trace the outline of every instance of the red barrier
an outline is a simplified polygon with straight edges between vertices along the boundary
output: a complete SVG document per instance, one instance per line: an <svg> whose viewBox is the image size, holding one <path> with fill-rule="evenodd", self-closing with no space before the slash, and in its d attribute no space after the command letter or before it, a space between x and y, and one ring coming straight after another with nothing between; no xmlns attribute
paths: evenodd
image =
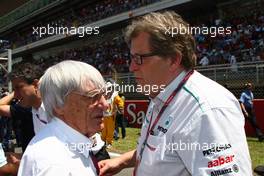
<svg viewBox="0 0 264 176"><path fill-rule="evenodd" d="M148 100L126 100L125 103L125 116L128 120L129 126L132 127L137 128L141 128L142 122L145 116L149 102ZM264 131L264 99L257 99L253 100L254 107L257 121L257 122L263 133ZM252 127L248 121L246 121L245 126L246 135L249 136L255 136L255 131Z"/></svg>
<svg viewBox="0 0 264 176"><path fill-rule="evenodd" d="M128 120L129 126L132 127L137 128L141 128L142 123L146 113L149 102L148 100L126 100L125 103L125 109L124 114L125 116Z"/></svg>
<svg viewBox="0 0 264 176"><path fill-rule="evenodd" d="M263 133L264 131L264 99L254 99L253 101L254 111L255 109L256 120L259 127L262 131ZM250 121L246 121L245 128L246 134L247 136L251 136L255 137L256 136L255 131L252 127L250 123L248 122Z"/></svg>

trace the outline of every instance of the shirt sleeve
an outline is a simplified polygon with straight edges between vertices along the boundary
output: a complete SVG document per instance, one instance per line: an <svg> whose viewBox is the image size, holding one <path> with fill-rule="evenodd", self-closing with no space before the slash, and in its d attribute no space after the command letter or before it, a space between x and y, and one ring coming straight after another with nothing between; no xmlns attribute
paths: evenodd
<svg viewBox="0 0 264 176"><path fill-rule="evenodd" d="M7 162L4 151L3 150L1 142L0 145L0 167L5 166L3 165L7 164Z"/></svg>
<svg viewBox="0 0 264 176"><path fill-rule="evenodd" d="M244 104L245 102L245 93L242 93L240 97L239 101Z"/></svg>
<svg viewBox="0 0 264 176"><path fill-rule="evenodd" d="M176 142L184 144L185 142L185 148L177 151L188 171L194 176L198 175L209 176L217 175L234 176L248 176L252 175L251 163L244 130L244 119L241 112L226 108L218 108L209 110L198 115L194 115L178 133L174 135Z"/></svg>
<svg viewBox="0 0 264 176"><path fill-rule="evenodd" d="M56 175L63 176L79 176L81 175L79 169L80 168L67 167L67 166L63 161L60 163L53 163L49 161L43 160L39 159L41 160L36 161L28 154L27 154L22 158L19 169L18 174L17 176L58 176ZM95 176L95 173L87 171L87 175L94 176Z"/></svg>
<svg viewBox="0 0 264 176"><path fill-rule="evenodd" d="M40 167L35 163L37 162L32 162L29 157L25 156L20 164L18 175L19 176L53 176L57 175L64 176L74 176L65 166L61 165L51 165L48 163L45 164L45 167ZM41 163L44 164L44 163L45 162Z"/></svg>
<svg viewBox="0 0 264 176"><path fill-rule="evenodd" d="M57 175L64 176L77 176L76 174L72 173L72 172L65 168L65 166L61 165L56 165L58 166L52 165L54 166L49 166L41 170L39 173L35 174L37 176L53 176Z"/></svg>
<svg viewBox="0 0 264 176"><path fill-rule="evenodd" d="M51 157L43 157L43 155L39 155L39 150L35 146L29 145L26 150L21 160L17 176L79 176L83 175L84 171L84 169L80 169L79 165L74 165L69 161L66 160L59 155L57 156L55 155ZM92 168L90 169L85 170L85 173L87 170L87 175L91 176L95 176L95 174ZM92 163L91 159L87 160L86 159L87 163L86 167L88 168L91 167ZM82 161L78 163L82 164ZM66 152L65 155L67 155Z"/></svg>

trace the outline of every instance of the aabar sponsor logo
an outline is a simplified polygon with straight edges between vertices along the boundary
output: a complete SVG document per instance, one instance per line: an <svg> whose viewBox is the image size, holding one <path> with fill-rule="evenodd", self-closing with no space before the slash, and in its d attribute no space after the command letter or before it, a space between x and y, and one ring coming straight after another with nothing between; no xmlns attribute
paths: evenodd
<svg viewBox="0 0 264 176"><path fill-rule="evenodd" d="M230 156L223 157L223 156L218 157L217 159L212 161L208 162L208 168L210 168L223 165L223 164L232 162L234 157L234 155L230 155Z"/></svg>
<svg viewBox="0 0 264 176"><path fill-rule="evenodd" d="M216 153L223 151L227 149L231 148L231 144L225 144L223 145L215 146L207 150L205 150L203 151L203 155L206 156Z"/></svg>

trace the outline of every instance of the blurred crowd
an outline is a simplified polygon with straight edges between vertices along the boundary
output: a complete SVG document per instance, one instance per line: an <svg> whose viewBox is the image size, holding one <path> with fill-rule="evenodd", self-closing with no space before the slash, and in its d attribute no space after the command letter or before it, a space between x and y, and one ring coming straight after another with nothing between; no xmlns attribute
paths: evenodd
<svg viewBox="0 0 264 176"><path fill-rule="evenodd" d="M56 17L49 18L46 20L41 20L31 26L18 32L14 35L10 36L10 41L12 41L12 45L14 48L28 44L50 36L52 35L46 34L41 37L36 33L33 33L33 27L44 27L48 25L55 27L69 27L67 28L82 26L117 14L138 8L139 7L147 5L161 0L103 0L105 1L100 1L96 3L91 4L87 4L86 6L79 8L72 8L67 11L65 11L61 14L56 14Z"/></svg>
<svg viewBox="0 0 264 176"><path fill-rule="evenodd" d="M197 65L202 65L202 66L218 64L229 64L233 65L239 62L264 61L264 46L263 42L264 36L264 14L251 14L250 16L240 17L236 17L226 20L216 19L215 24L211 24L211 26L231 26L232 34L228 35L216 35L216 37L212 37L208 35L198 34L194 36L197 43ZM129 50L123 38L120 38L109 41L105 41L101 43L95 43L92 45L80 48L74 48L61 52L56 56L43 57L38 61L44 69L51 64L56 63L62 60L68 59L81 60L94 66L100 70L103 75L110 75L114 72L123 73L127 73L129 70L129 56L130 58Z"/></svg>
<svg viewBox="0 0 264 176"><path fill-rule="evenodd" d="M79 48L75 48L59 52L57 55L46 57L43 56L39 59L32 61L41 66L41 67L45 69L52 65L59 62L63 60L68 60L68 59L81 61L85 62L94 66L104 75L111 75L117 73L122 73L129 72L129 51L127 45L122 38L118 38L113 41L107 41L100 43Z"/></svg>
<svg viewBox="0 0 264 176"><path fill-rule="evenodd" d="M10 42L5 40L0 40L0 53L5 51L5 50L10 48L11 46Z"/></svg>
<svg viewBox="0 0 264 176"><path fill-rule="evenodd" d="M264 37L264 14L259 12L250 13L242 17L232 17L228 19L224 20L220 19L216 19L213 24L209 24L212 26L220 26L227 27L231 26L232 33L229 35L218 35L215 37L211 37L208 35L197 34L195 37L197 43L197 47L198 63L201 65L206 65L221 64L230 63L234 62L234 58L236 58L236 62L240 62L255 61L264 60L264 45L263 41ZM200 25L203 26L204 24Z"/></svg>
<svg viewBox="0 0 264 176"><path fill-rule="evenodd" d="M204 24L202 20L190 24L191 26L200 27L231 27L231 34L218 34L214 37L200 33L194 35L197 45L197 64L202 66L218 64L229 64L233 65L239 62L264 61L264 15L262 11L255 10L247 14L242 17L237 14L233 14L228 16L223 19L216 18L209 23ZM88 46L84 46L76 48L66 49L55 54L42 56L38 59L33 61L41 65L43 69L45 69L54 64L64 60L70 59L83 61L92 65L99 69L103 75L111 75L114 73L125 73L129 72L129 50L123 38L117 37L118 38L93 43ZM80 9L71 9L69 13L66 13L62 16L58 15L55 20L42 21L34 26L44 26L47 24L61 26L81 26L122 12L131 10L157 1L159 0L114 0L116 1L105 0ZM38 35L32 34L32 25L26 32L17 32L17 34L11 37L11 45L15 48L41 39ZM106 35L111 35L110 33Z"/></svg>

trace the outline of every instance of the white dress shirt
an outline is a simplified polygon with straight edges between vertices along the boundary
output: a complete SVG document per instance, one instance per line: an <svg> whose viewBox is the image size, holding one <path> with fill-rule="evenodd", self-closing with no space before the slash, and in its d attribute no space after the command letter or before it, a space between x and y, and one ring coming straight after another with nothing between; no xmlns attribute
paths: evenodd
<svg viewBox="0 0 264 176"><path fill-rule="evenodd" d="M88 138L66 124L61 120L55 117L54 117L49 124L36 135L32 140L28 146L22 158L19 169L18 176L84 176L92 176L96 175L96 170L90 157L89 158L89 153L92 146L92 141Z"/></svg>
<svg viewBox="0 0 264 176"><path fill-rule="evenodd" d="M46 126L46 125L49 121L49 120L46 113L45 108L43 103L41 103L41 106L37 109L36 109L32 107L32 115L33 121L34 131L36 135L42 128Z"/></svg>
<svg viewBox="0 0 264 176"><path fill-rule="evenodd" d="M7 164L7 162L4 151L2 147L2 145L0 142L0 167L5 166L3 165Z"/></svg>
<svg viewBox="0 0 264 176"><path fill-rule="evenodd" d="M197 72L195 70L186 83L176 95L164 112L154 129L154 133L149 135L143 154L136 173L137 176L195 176L215 175L236 176L252 176L251 162L244 130L244 118L237 100L228 90ZM183 72L166 87L164 92L160 92L158 96L151 100L148 110L141 129L141 135L138 142L137 151L137 157L138 157L144 141L149 125L153 123L165 102L184 77L187 72ZM153 115L152 122L149 118Z"/></svg>

